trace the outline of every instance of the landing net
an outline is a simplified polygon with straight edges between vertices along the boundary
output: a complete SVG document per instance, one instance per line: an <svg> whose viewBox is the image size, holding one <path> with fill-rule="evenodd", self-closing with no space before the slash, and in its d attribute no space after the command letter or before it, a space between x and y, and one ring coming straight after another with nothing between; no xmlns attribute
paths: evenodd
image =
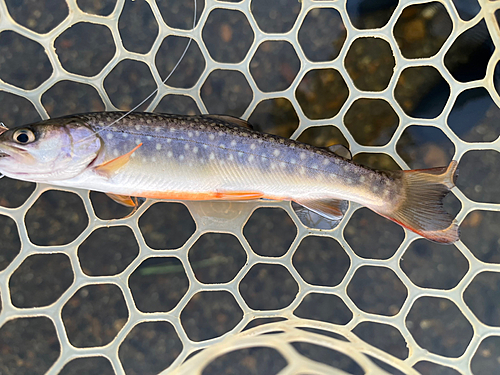
<svg viewBox="0 0 500 375"><path fill-rule="evenodd" d="M214 203L146 201L133 216L101 194L0 179L0 373L204 374L235 373L323 374L366 373L479 374L496 373L500 365L500 263L499 98L495 85L500 31L495 14L500 1L384 1L379 6L370 1L198 1L198 24L192 29L193 5L191 1L4 1L0 2L0 119L10 127L71 113L131 108L158 86L158 93L142 110L177 113L224 113L249 119L258 129L322 146L341 142L350 148L356 160L379 169L422 168L445 165L452 159L459 160L460 177L445 205L461 224L461 241L451 246L435 245L352 203L340 225L333 229L307 228L287 202ZM165 85L161 83L180 57L189 37L194 39L185 59Z"/></svg>

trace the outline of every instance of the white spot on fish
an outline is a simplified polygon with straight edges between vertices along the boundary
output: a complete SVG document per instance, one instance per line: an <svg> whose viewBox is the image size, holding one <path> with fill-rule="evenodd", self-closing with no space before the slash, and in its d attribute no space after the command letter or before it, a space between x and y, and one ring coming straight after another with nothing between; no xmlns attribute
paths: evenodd
<svg viewBox="0 0 500 375"><path fill-rule="evenodd" d="M184 160L185 156L184 158L184 155L180 155L179 158L180 161Z"/></svg>
<svg viewBox="0 0 500 375"><path fill-rule="evenodd" d="M205 143L203 146L204 149L207 149L208 147Z"/></svg>
<svg viewBox="0 0 500 375"><path fill-rule="evenodd" d="M132 153L131 158L135 158L136 157L136 153L134 153L136 152Z"/></svg>
<svg viewBox="0 0 500 375"><path fill-rule="evenodd" d="M274 150L273 153L273 155L277 157L278 156L280 155L280 151L278 150Z"/></svg>
<svg viewBox="0 0 500 375"><path fill-rule="evenodd" d="M111 133L107 133L106 136L107 139L110 140L113 138L113 134Z"/></svg>
<svg viewBox="0 0 500 375"><path fill-rule="evenodd" d="M113 150L113 155L116 157L120 156L119 155L119 151L116 149Z"/></svg>
<svg viewBox="0 0 500 375"><path fill-rule="evenodd" d="M167 152L167 157L169 157L169 158L173 156L173 153L170 151Z"/></svg>
<svg viewBox="0 0 500 375"><path fill-rule="evenodd" d="M188 132L188 136L191 137L193 136L193 133L192 132Z"/></svg>
<svg viewBox="0 0 500 375"><path fill-rule="evenodd" d="M378 190L378 188L375 184L372 188L372 190L375 194Z"/></svg>
<svg viewBox="0 0 500 375"><path fill-rule="evenodd" d="M359 178L359 182L364 182L365 181L365 177L364 176L360 176Z"/></svg>
<svg viewBox="0 0 500 375"><path fill-rule="evenodd" d="M157 143L156 146L156 150L161 150L162 146L160 143Z"/></svg>
<svg viewBox="0 0 500 375"><path fill-rule="evenodd" d="M129 135L125 132L121 134L124 136L122 137L127 138L128 136Z"/></svg>
<svg viewBox="0 0 500 375"><path fill-rule="evenodd" d="M292 164L296 164L296 160L295 159L291 159L290 161Z"/></svg>
<svg viewBox="0 0 500 375"><path fill-rule="evenodd" d="M148 139L146 140L152 140L152 137L150 136L145 137Z"/></svg>
<svg viewBox="0 0 500 375"><path fill-rule="evenodd" d="M285 168L286 167L286 163L282 162L281 161L280 166L281 168Z"/></svg>
<svg viewBox="0 0 500 375"><path fill-rule="evenodd" d="M231 141L231 146L234 146L232 147L236 146L237 142L234 140Z"/></svg>
<svg viewBox="0 0 500 375"><path fill-rule="evenodd" d="M185 150L188 150L189 148L189 144L185 144L184 147Z"/></svg>
<svg viewBox="0 0 500 375"><path fill-rule="evenodd" d="M242 152L238 152L238 156L241 157L243 157L244 153Z"/></svg>
<svg viewBox="0 0 500 375"><path fill-rule="evenodd" d="M305 153L301 153L300 156L301 159L304 160L306 159L306 154Z"/></svg>
<svg viewBox="0 0 500 375"><path fill-rule="evenodd" d="M139 125L135 125L135 129L139 131L141 128L141 126Z"/></svg>
<svg viewBox="0 0 500 375"><path fill-rule="evenodd" d="M344 171L348 172L350 169L351 168L347 165L346 165L343 167Z"/></svg>
<svg viewBox="0 0 500 375"><path fill-rule="evenodd" d="M170 127L170 132L175 132L176 129L172 127L171 129Z"/></svg>
<svg viewBox="0 0 500 375"><path fill-rule="evenodd" d="M151 124L153 122L149 119L147 119L146 122L147 124ZM158 130L158 127L157 128Z"/></svg>
<svg viewBox="0 0 500 375"><path fill-rule="evenodd" d="M271 163L271 169L275 169L276 168L276 164L275 163Z"/></svg>
<svg viewBox="0 0 500 375"><path fill-rule="evenodd" d="M196 147L193 147L193 152L196 153L198 152L198 147L194 146Z"/></svg>
<svg viewBox="0 0 500 375"><path fill-rule="evenodd" d="M256 149L256 145L255 144L251 144L250 146L251 150L255 150Z"/></svg>
<svg viewBox="0 0 500 375"><path fill-rule="evenodd" d="M248 161L251 162L254 160L254 155L250 155L248 158Z"/></svg>
<svg viewBox="0 0 500 375"><path fill-rule="evenodd" d="M268 159L264 156L262 156L261 158L261 162L262 160L263 162L267 160Z"/></svg>
<svg viewBox="0 0 500 375"><path fill-rule="evenodd" d="M141 141L138 137L135 141L135 142L138 146L141 142Z"/></svg>
<svg viewBox="0 0 500 375"><path fill-rule="evenodd" d="M151 160L152 162L156 162L156 157L153 156Z"/></svg>
<svg viewBox="0 0 500 375"><path fill-rule="evenodd" d="M311 168L316 169L318 169L318 165L314 164L311 166Z"/></svg>
<svg viewBox="0 0 500 375"><path fill-rule="evenodd" d="M195 136L199 137L198 136L200 135L199 131L195 131Z"/></svg>
<svg viewBox="0 0 500 375"><path fill-rule="evenodd" d="M259 144L260 143L263 143L263 140L262 139L258 139Z"/></svg>
<svg viewBox="0 0 500 375"><path fill-rule="evenodd" d="M193 165L192 161L191 163L190 161L188 164L189 167L192 167Z"/></svg>
<svg viewBox="0 0 500 375"><path fill-rule="evenodd" d="M169 138L167 138L166 142L169 143L171 143L172 140Z"/></svg>
<svg viewBox="0 0 500 375"><path fill-rule="evenodd" d="M209 137L210 140L214 140L215 136L212 134L210 134Z"/></svg>
<svg viewBox="0 0 500 375"><path fill-rule="evenodd" d="M158 125L155 129L156 132L160 132L161 131L161 127L159 126ZM151 123L150 119L149 121L148 119L148 123Z"/></svg>
<svg viewBox="0 0 500 375"><path fill-rule="evenodd" d="M220 148L224 148L223 149L225 148L225 144L220 144Z"/></svg>
<svg viewBox="0 0 500 375"><path fill-rule="evenodd" d="M349 184L352 184L353 180L352 182L352 179L349 178L345 181Z"/></svg>
<svg viewBox="0 0 500 375"><path fill-rule="evenodd" d="M228 159L232 161L234 158L232 154L229 154Z"/></svg>
<svg viewBox="0 0 500 375"><path fill-rule="evenodd" d="M300 170L300 174L303 175L304 175L306 171L304 167L301 167Z"/></svg>
<svg viewBox="0 0 500 375"><path fill-rule="evenodd" d="M323 165L327 165L331 162L327 159L324 159L322 163Z"/></svg>
<svg viewBox="0 0 500 375"><path fill-rule="evenodd" d="M215 159L215 157L214 153L210 153L209 159L211 160Z"/></svg>
<svg viewBox="0 0 500 375"><path fill-rule="evenodd" d="M142 160L143 163L147 163L147 158L145 157L143 157Z"/></svg>

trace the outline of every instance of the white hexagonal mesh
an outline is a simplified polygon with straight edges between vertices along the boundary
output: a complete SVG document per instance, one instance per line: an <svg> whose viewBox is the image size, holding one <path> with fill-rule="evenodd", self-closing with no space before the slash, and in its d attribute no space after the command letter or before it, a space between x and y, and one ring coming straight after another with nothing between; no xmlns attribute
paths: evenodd
<svg viewBox="0 0 500 375"><path fill-rule="evenodd" d="M30 241L24 219L27 212L45 191L58 188L50 186L38 185L27 201L16 209L0 207L0 213L15 220L21 241L21 251L0 274L1 310L0 327L17 318L44 316L53 321L61 349L60 354L47 373L56 374L70 361L78 357L103 356L109 360L117 374L126 373L118 355L120 347L133 328L141 322L166 321L173 325L183 345L182 352L164 373L198 374L215 358L233 350L251 347L271 347L280 352L289 364L279 374L344 373L333 368L302 356L290 344L298 341L312 343L336 350L352 358L367 373L384 373L367 355L378 358L405 373L416 373L412 366L421 361L428 361L455 369L462 373L471 373L471 361L484 338L500 333L499 328L489 326L480 321L464 301L464 291L478 274L485 271L500 272L498 264L485 263L477 259L462 241L455 245L468 262L468 271L455 287L446 290L426 288L415 285L401 267L401 260L407 249L419 237L406 230L403 242L390 259L365 259L356 254L344 237L344 231L353 213L361 207L352 204L339 227L326 231L307 228L300 222L289 204L276 202L222 203L184 202L196 222L196 231L183 246L175 250L153 250L146 242L139 227L139 217L156 202L148 199L131 218L110 221L101 219L95 214L88 191L72 190L83 199L90 224L72 243L62 246L37 246ZM400 0L387 25L378 29L358 30L353 26L347 13L345 1L302 1L299 15L291 30L281 34L269 34L261 31L252 12L250 0L237 3L207 0L199 22L194 30L171 29L164 21L155 1L147 1L159 26L159 34L147 54L131 53L124 48L119 34L118 19L126 0L119 0L113 12L105 17L88 14L80 10L75 1L66 0L70 13L60 24L45 34L38 34L17 23L9 14L6 4L0 1L0 31L12 30L42 45L55 72L37 88L28 91L0 80L0 90L26 98L33 104L42 118L49 117L40 97L59 81L68 80L92 86L97 90L107 110L116 110L104 88L104 79L123 58L147 63L160 90L147 109L153 110L167 93L192 97L202 112L208 112L201 96L201 87L214 69L238 70L246 77L254 96L242 116L247 119L261 101L271 98L287 98L292 104L301 122L291 137L296 138L308 128L332 124L338 127L350 144L352 153L383 153L389 155L403 168L409 168L396 151L396 145L405 129L414 124L439 128L455 146L454 159L460 161L463 155L470 150L500 150L500 139L484 143L464 142L450 128L447 119L459 94L469 88L484 87L499 107L500 100L493 83L495 66L499 58L500 33L493 12L500 6L498 2L480 1L481 11L469 21L461 20L452 0L438 0L446 9L451 18L453 26L451 34L437 54L425 59L406 59L401 53L393 34L394 24L408 5L426 3L421 0ZM74 347L68 338L61 313L64 306L81 287L94 284L113 284L119 287L124 295L129 318L109 345L83 348ZM437 297L452 301L472 326L473 334L465 352L456 358L429 352L413 338L406 320L416 300L424 296ZM29 255L63 253L69 256L75 280L56 302L45 307L17 308L11 301L9 279ZM162 256L175 257L181 261L189 280L189 289L174 309L165 313L145 313L138 310L128 283L129 277L146 258ZM63 68L54 47L56 38L73 25L82 21L103 25L111 30L117 48L114 56L99 74L89 77L70 73ZM124 225L130 227L137 239L140 249L139 254L122 273L111 276L89 276L83 272L78 255L78 247L97 228ZM188 337L181 323L181 313L193 295L201 291L227 291L233 295L243 312L243 319L226 334L210 340L195 342ZM204 284L198 281L188 258L188 250L203 234L208 232L231 233L240 241L247 255L247 262L231 282L219 284ZM395 99L394 91L403 69L414 66L431 66L436 68L450 85L450 95L441 114L431 119L410 118ZM339 285L331 287L313 285L306 282L293 265L292 258L302 240L309 235L332 237L339 242L350 258L350 267ZM354 303L347 291L355 272L365 265L392 270L406 287L407 296L398 313L389 316L365 312ZM239 63L219 63L212 58L203 40L203 28L211 11L217 8L237 10L245 15L254 33L254 39L243 61ZM354 84L345 67L345 59L350 46L358 37L379 37L391 45L395 61L394 73L386 89L376 92L361 91ZM299 290L293 302L279 310L254 310L245 301L239 289L241 281L256 263L281 265L286 268L296 281ZM458 36L479 23L484 18L495 48L484 79L464 83L456 80L444 66L444 56ZM350 94L338 114L331 118L311 120L306 117L295 94L302 79L311 69L334 68L342 74ZM155 63L155 55L167 35L190 37L196 41L205 59L206 66L194 87L186 89L163 85ZM298 32L307 14L314 8L334 8L340 13L347 32L347 38L337 58L327 62L312 62L307 59L298 41ZM281 257L261 256L254 252L243 234L243 226L258 207L281 207L293 218L297 228L297 234L289 250ZM388 101L399 118L399 126L389 142L383 146L365 146L357 143L342 121L352 103L360 98L380 98ZM250 62L258 48L264 41L287 41L293 46L300 61L299 71L289 88L279 92L262 92L250 73ZM299 318L292 313L310 293L331 294L340 297L354 315L345 326ZM397 328L404 338L409 351L406 359L400 360L360 340L351 330L364 321L386 324ZM473 210L500 211L500 204L474 202L457 188L452 191L462 206L457 218L460 224ZM268 324L246 331L242 331L253 318L285 317L286 321ZM297 327L315 328L339 334L350 340L344 341L314 332L307 332ZM185 363L190 354L201 348L208 348Z"/></svg>

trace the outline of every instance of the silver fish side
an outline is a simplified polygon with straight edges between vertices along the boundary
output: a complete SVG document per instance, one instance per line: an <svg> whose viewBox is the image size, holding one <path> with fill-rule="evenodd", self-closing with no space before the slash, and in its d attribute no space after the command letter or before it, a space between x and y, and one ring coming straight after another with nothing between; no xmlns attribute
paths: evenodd
<svg viewBox="0 0 500 375"><path fill-rule="evenodd" d="M452 242L458 239L457 225L445 214L441 204L442 197L453 185L456 163L447 168L436 168L431 170L390 172L372 170L341 157L330 151L273 135L260 133L247 127L243 121L225 116L181 116L145 113L133 113L120 120L122 112L107 112L76 115L31 125L32 131L41 133L42 127L55 126L71 134L71 146L77 150L81 144L88 144L93 158L80 172L68 178L44 179L37 175L38 182L95 190L121 197L139 197L169 199L202 200L220 199L227 200L241 200L262 198L293 201L327 218L338 219L342 217L341 206L343 201L354 201L414 231L438 242ZM10 175L2 166L7 158L0 159L0 172ZM3 138L9 138L9 131L0 136L0 152ZM50 141L50 137L43 140L35 140L33 144ZM93 152L96 144L100 145L98 153ZM422 204L422 197L428 201ZM9 176L19 178L14 173Z"/></svg>

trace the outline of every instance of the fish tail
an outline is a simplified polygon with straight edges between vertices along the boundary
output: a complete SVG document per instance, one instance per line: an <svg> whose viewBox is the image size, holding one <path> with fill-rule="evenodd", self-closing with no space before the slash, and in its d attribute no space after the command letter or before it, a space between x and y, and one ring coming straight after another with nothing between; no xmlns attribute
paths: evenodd
<svg viewBox="0 0 500 375"><path fill-rule="evenodd" d="M457 166L457 161L451 161L448 167L443 167L427 169L402 171L401 176L403 183L403 200L392 212L382 214L387 218L405 227L430 240L440 243L447 244L451 244L459 240L459 228L457 223L450 214L445 211L443 207L443 199L454 186L458 175Z"/></svg>

